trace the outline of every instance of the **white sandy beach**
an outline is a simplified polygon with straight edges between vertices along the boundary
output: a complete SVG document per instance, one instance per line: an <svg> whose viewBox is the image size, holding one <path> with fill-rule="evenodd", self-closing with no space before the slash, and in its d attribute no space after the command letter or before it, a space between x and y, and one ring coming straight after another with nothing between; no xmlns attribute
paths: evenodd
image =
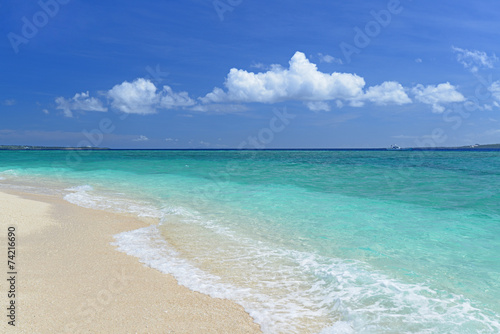
<svg viewBox="0 0 500 334"><path fill-rule="evenodd" d="M82 208L55 197L43 195L24 194L11 192L0 192L1 253L7 256L7 227L16 226L16 327L7 325L8 318L3 314L0 332L13 333L261 333L259 327L241 306L227 300L215 299L180 286L173 277L159 272L143 265L135 258L115 250L111 244L114 234L147 226L153 222L143 221L133 217ZM2 305L7 305L8 282L2 278L1 293ZM7 276L7 265L3 271Z"/></svg>

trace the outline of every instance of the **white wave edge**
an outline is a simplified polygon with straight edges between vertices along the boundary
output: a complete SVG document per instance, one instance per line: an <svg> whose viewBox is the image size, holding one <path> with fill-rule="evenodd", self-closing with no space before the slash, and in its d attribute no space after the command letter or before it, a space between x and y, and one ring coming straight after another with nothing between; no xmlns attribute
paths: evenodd
<svg viewBox="0 0 500 334"><path fill-rule="evenodd" d="M358 267L361 263L347 263L335 258L330 265L323 265L325 260L316 255L294 251L284 251L296 259L305 270L314 272L319 276L329 275L335 277L339 283L339 288L322 297L324 305L333 306L330 310L338 315L336 322L320 330L319 334L384 333L388 332L387 321L406 326L410 322L422 328L412 331L412 333L462 333L463 326L476 328L478 333L491 333L500 330L498 319L490 318L461 296L452 295L450 300L439 299L439 293L425 286L402 283L378 273L368 272ZM186 260L179 257L163 238L156 225L122 233L114 235L117 250L138 258L141 263L165 273L173 275L180 284L194 291L206 294L212 297L229 299L241 305L260 326L264 333L295 333L299 329L293 322L297 316L294 311L302 311L299 305L291 305L287 308L289 301L274 305L271 298L251 288L239 288L222 282L220 277L207 273L192 265ZM351 307L357 303L364 304L365 300L370 292L373 297L381 294L393 297L402 305L396 305L392 310L411 305L416 305L413 314L391 314L391 310L376 303L357 308ZM401 333L409 330L404 328L390 329ZM447 326L438 330L435 326L441 325L444 320ZM321 283L315 285L314 290L321 289ZM357 281L362 281L360 286L353 283Z"/></svg>
<svg viewBox="0 0 500 334"><path fill-rule="evenodd" d="M448 321L453 327L437 332L428 326L412 333L461 333L453 329L472 323L482 323L483 330L475 331L479 333L500 332L500 323L497 316L490 317L471 305L464 297L455 295L449 300L440 300L437 292L425 286L402 283L378 273L366 271L363 264L356 261L345 262L339 259L324 259L317 255L288 250L266 250L272 253L295 259L303 269L316 275L334 277L340 288L323 296L325 305L333 306L330 310L338 315L336 322L320 331L320 334L385 333L380 324L392 318L402 318L402 322L426 320L437 325L446 319L436 309L446 310L443 315L452 317ZM297 328L292 323L296 315L293 311L301 309L300 305L284 306L292 312L287 315L280 312L273 314L272 308L277 305L270 305L268 296L249 288L238 288L223 282L221 278L205 272L179 257L161 236L157 226L148 227L115 235L115 245L118 250L138 258L143 264L174 276L181 285L216 298L223 298L232 300L243 306L265 333L285 333L296 332ZM109 211L134 213L139 216L162 218L171 214L190 216L190 222L199 217L181 208L172 208L160 210L150 205L92 194L93 187L86 185L65 189L72 192L63 197L67 201L84 207ZM353 304L363 304L363 298L366 293L387 295L400 294L393 296L411 301L397 307L409 306L412 301L422 303L415 314L390 314L390 309L381 309L379 305L361 306L358 310ZM227 237L237 238L232 232L212 222L197 222L201 225ZM363 288L353 283L365 280ZM237 242L248 243L244 237ZM271 308L263 312L263 305ZM426 298L422 295L437 296L433 298ZM276 308L283 311L283 304ZM400 328L399 332L405 332L405 328ZM319 284L314 290L322 289Z"/></svg>

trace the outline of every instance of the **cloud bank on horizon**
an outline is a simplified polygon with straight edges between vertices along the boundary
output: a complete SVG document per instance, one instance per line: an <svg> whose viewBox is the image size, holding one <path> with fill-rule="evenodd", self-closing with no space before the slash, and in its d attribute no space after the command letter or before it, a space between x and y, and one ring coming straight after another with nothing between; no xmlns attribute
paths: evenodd
<svg viewBox="0 0 500 334"><path fill-rule="evenodd" d="M74 111L93 111L106 112L110 108L129 114L147 115L156 113L161 110L180 109L191 111L207 112L220 110L240 112L249 109L243 105L250 103L274 104L279 102L296 101L302 102L311 111L330 111L332 107L340 108L346 105L359 108L370 102L378 106L391 105L402 105L414 103L422 103L431 107L432 112L442 113L450 103L462 102L467 100L457 87L448 82L428 85L418 84L412 87L404 87L401 83L394 81L386 81L374 86L366 87L365 79L354 73L324 73L301 52L297 51L290 60L288 69L274 63L266 72L250 72L243 69L231 68L224 82L225 89L216 87L204 96L195 99L190 97L187 91L176 92L169 86L158 87L149 79L139 78L131 82L126 81L116 85L103 94L105 101L89 95L88 91L75 94L73 98L56 97L56 109L62 110L66 117L72 117ZM457 60L474 73L479 66L490 67L496 59L478 51L465 50L453 47L453 51L458 54ZM490 90L496 99L500 101L500 81L491 84Z"/></svg>

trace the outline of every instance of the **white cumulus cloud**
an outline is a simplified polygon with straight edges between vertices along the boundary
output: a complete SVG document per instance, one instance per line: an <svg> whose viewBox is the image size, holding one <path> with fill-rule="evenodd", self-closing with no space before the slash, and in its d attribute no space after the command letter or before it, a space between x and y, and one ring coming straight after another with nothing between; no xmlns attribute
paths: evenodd
<svg viewBox="0 0 500 334"><path fill-rule="evenodd" d="M112 89L108 91L107 95L111 100L111 105L115 108L125 113L145 115L156 113L158 109L170 109L178 107L194 106L195 101L190 98L187 92L182 92L176 93L168 86L164 86L162 90L158 90L156 86L149 80L143 78L139 78L132 82L124 82L118 85L115 85Z"/></svg>
<svg viewBox="0 0 500 334"><path fill-rule="evenodd" d="M452 48L453 52L455 52L457 56L457 61L463 65L467 69L474 73L478 71L478 69L482 67L485 68L493 68L493 64L499 59L494 54L490 56L485 52L480 51L476 50L471 50L463 49L453 46Z"/></svg>
<svg viewBox="0 0 500 334"><path fill-rule="evenodd" d="M405 91L403 87L400 83L393 81L386 81L379 85L369 87L363 97L363 98L372 102L378 105L383 105L392 104L401 105L405 104L412 103L412 101L408 96Z"/></svg>
<svg viewBox="0 0 500 334"><path fill-rule="evenodd" d="M156 93L157 88L151 81L140 78L131 83L126 81L118 85L115 85L112 89L108 91L107 96L112 100L111 105L115 108L125 113L138 114L151 114L156 113L156 106L158 103L158 99Z"/></svg>
<svg viewBox="0 0 500 334"><path fill-rule="evenodd" d="M160 108L169 109L180 107L186 107L195 105L195 101L189 97L188 92L182 92L176 93L168 86L164 86L162 91L158 93L159 98L159 102Z"/></svg>
<svg viewBox="0 0 500 334"><path fill-rule="evenodd" d="M296 52L290 60L288 70L276 64L267 72L254 73L234 68L230 70L225 82L226 91L216 88L200 100L206 103L235 102L250 102L273 103L291 100L308 101L322 101L338 99L351 99L361 94L365 83L363 78L355 74L334 72L330 74L318 71L317 66L309 61L302 52Z"/></svg>
<svg viewBox="0 0 500 334"><path fill-rule="evenodd" d="M302 101L311 111L330 111L329 101L334 101L338 105L342 106L344 101L353 107L362 107L365 101L369 101L379 105L394 104L400 105L412 102L405 91L401 84L391 81L385 82L380 85L370 87L364 92L365 79L355 74L347 73L324 73L318 70L316 64L310 62L302 52L296 52L289 62L289 68L284 68L279 65L272 65L270 71L255 73L240 69L232 68L227 77L225 83L226 90L216 87L212 92L201 98L202 103L225 103L230 102L247 103L251 102L270 103L289 101ZM322 61L335 61L327 56L319 54Z"/></svg>
<svg viewBox="0 0 500 334"><path fill-rule="evenodd" d="M174 92L171 87L164 85L162 89L158 89L149 79L139 78L130 83L126 81L116 85L104 94L108 99L108 105L127 114L138 114L143 115L156 113L158 109L171 109L179 107L188 107L197 104L194 100L190 98L187 92ZM72 98L67 99L63 97L56 98L56 108L64 111L65 116L72 117L75 110L90 111L107 111L108 107L103 105L103 102L93 97L89 97L89 92L84 92L76 95Z"/></svg>
<svg viewBox="0 0 500 334"><path fill-rule="evenodd" d="M67 99L63 97L59 97L55 99L56 105L57 103L56 109L63 110L65 117L73 117L73 111L94 111L105 112L108 110L101 101L93 97L89 97L89 91L75 94L73 98Z"/></svg>
<svg viewBox="0 0 500 334"><path fill-rule="evenodd" d="M465 97L461 93L456 90L456 87L452 85L448 82L440 84L436 85L430 85L424 86L420 84L416 85L412 90L412 92L415 96L416 100L425 104L431 105L433 112L440 113L444 112L445 108L442 104L446 104L456 102L461 102L465 100Z"/></svg>

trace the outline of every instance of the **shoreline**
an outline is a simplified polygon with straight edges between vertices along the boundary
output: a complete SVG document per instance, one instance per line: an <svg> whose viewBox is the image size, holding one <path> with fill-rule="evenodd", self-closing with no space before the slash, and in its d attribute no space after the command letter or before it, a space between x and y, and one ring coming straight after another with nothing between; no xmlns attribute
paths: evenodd
<svg viewBox="0 0 500 334"><path fill-rule="evenodd" d="M154 219L140 219L136 217L79 207L55 196L35 194L3 189L0 193L1 226L4 233L0 234L1 245L6 248L7 227L16 226L16 263L18 272L16 302L16 326L14 332L5 317L0 328L9 332L28 333L58 332L63 333L98 332L174 333L261 333L260 327L240 305L228 300L214 298L191 290L178 284L172 276L143 265L138 259L118 251L111 243L115 234L148 226L154 223ZM8 291L7 280L2 280L1 291ZM7 294L3 294L2 304L8 305Z"/></svg>

